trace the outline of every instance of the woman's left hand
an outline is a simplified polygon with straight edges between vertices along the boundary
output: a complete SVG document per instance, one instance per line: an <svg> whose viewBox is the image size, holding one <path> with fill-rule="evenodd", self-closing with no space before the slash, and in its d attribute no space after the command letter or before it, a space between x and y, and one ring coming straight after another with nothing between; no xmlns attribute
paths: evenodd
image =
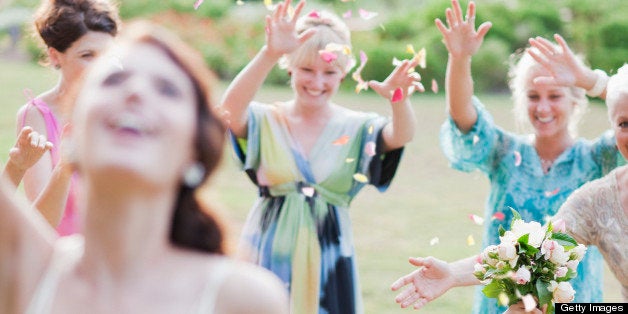
<svg viewBox="0 0 628 314"><path fill-rule="evenodd" d="M412 69L418 65L418 60L411 59L413 60L402 60L391 73L383 82L373 81L369 81L369 87L383 97L390 100L395 103L404 101L416 90L423 92L424 88L420 82L421 78L418 72L416 72Z"/></svg>

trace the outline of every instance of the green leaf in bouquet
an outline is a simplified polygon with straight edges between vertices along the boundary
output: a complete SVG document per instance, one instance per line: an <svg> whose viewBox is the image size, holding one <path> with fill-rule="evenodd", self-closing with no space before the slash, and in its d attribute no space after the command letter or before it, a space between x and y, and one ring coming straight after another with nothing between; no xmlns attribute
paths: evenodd
<svg viewBox="0 0 628 314"><path fill-rule="evenodd" d="M526 234L519 239L526 237L525 242L519 242L520 247L519 251L520 253L524 253L528 256L533 257L540 250L532 246L527 244L527 237L528 235Z"/></svg>
<svg viewBox="0 0 628 314"><path fill-rule="evenodd" d="M569 250L572 248L576 247L578 244L576 240L574 238L567 234L563 233L553 233L551 238L561 245L566 249L564 250Z"/></svg>
<svg viewBox="0 0 628 314"><path fill-rule="evenodd" d="M513 218L511 222L511 230L512 228L513 224L515 220L522 220L522 218L520 214L514 209L515 208L509 207L513 215Z"/></svg>
<svg viewBox="0 0 628 314"><path fill-rule="evenodd" d="M552 303L552 294L550 290L547 288L551 285L547 282L541 280L537 280L536 285L536 291L538 299L538 301L541 306L547 303L550 307ZM548 313L554 313L549 311L548 311Z"/></svg>
<svg viewBox="0 0 628 314"><path fill-rule="evenodd" d="M504 235L506 231L503 227L504 226L500 225L499 226L498 230L499 234L500 237L504 236Z"/></svg>
<svg viewBox="0 0 628 314"><path fill-rule="evenodd" d="M490 298L497 298L502 291L503 291L503 287L498 280L493 280L483 288L482 293L483 291L484 295Z"/></svg>

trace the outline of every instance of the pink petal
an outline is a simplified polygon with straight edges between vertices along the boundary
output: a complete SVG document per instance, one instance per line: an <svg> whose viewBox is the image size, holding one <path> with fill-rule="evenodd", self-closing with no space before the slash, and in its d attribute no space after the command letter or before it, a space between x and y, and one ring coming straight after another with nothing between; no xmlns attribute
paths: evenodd
<svg viewBox="0 0 628 314"><path fill-rule="evenodd" d="M349 10L347 11L344 13L343 13L342 17L345 19L350 19L352 16L352 12L353 11Z"/></svg>
<svg viewBox="0 0 628 314"><path fill-rule="evenodd" d="M469 217L474 223L478 225L482 225L484 221L485 220L481 217L474 214L470 214Z"/></svg>
<svg viewBox="0 0 628 314"><path fill-rule="evenodd" d="M196 0L196 2L194 4L194 9L197 10L200 5L205 1L203 0Z"/></svg>
<svg viewBox="0 0 628 314"><path fill-rule="evenodd" d="M363 19L368 20L378 15L379 14L375 12L371 12L361 8L358 10L359 14Z"/></svg>
<svg viewBox="0 0 628 314"><path fill-rule="evenodd" d="M492 218L497 220L502 221L505 219L505 214L501 212L499 212L495 213L492 217Z"/></svg>
<svg viewBox="0 0 628 314"><path fill-rule="evenodd" d="M545 191L545 195L546 197L550 197L556 195L560 190L560 188L557 188L552 191Z"/></svg>
<svg viewBox="0 0 628 314"><path fill-rule="evenodd" d="M371 141L370 141L366 143L365 148L365 153L370 157L374 156L376 153L376 146L375 142Z"/></svg>
<svg viewBox="0 0 628 314"><path fill-rule="evenodd" d="M320 12L315 11L313 11L309 13L308 16L309 17L316 18L320 19L321 17L319 13Z"/></svg>
<svg viewBox="0 0 628 314"><path fill-rule="evenodd" d="M431 89L433 93L438 93L439 88L438 85L437 81L434 79L432 79L431 84Z"/></svg>
<svg viewBox="0 0 628 314"><path fill-rule="evenodd" d="M357 94L358 93L362 90L364 90L368 89L368 83L363 80L361 76L361 72L366 64L368 60L368 58L365 52L364 51L360 51L360 61L361 63L359 67L354 71L352 75L352 79L356 81L358 83L355 90Z"/></svg>
<svg viewBox="0 0 628 314"><path fill-rule="evenodd" d="M333 141L332 145L338 145L336 146L344 145L349 142L350 137L348 135L344 135Z"/></svg>
<svg viewBox="0 0 628 314"><path fill-rule="evenodd" d="M398 88L394 90L391 100L391 102L395 103L401 101L403 98L403 92L402 88L398 87Z"/></svg>
<svg viewBox="0 0 628 314"><path fill-rule="evenodd" d="M321 57L325 62L330 63L337 59L338 57L334 52L321 50L319 53Z"/></svg>

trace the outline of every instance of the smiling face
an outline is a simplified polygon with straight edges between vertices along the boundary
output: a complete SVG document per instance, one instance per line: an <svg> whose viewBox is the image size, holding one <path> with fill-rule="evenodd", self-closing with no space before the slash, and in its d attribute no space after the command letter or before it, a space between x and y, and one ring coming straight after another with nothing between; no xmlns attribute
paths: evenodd
<svg viewBox="0 0 628 314"><path fill-rule="evenodd" d="M49 54L52 62L59 65L63 75L64 79L70 82L75 82L82 75L84 71L91 63L95 59L110 46L113 41L114 37L108 33L93 31L88 31L62 53L53 48L49 48Z"/></svg>
<svg viewBox="0 0 628 314"><path fill-rule="evenodd" d="M575 105L569 88L555 85L542 85L533 83L534 78L541 76L552 76L549 72L539 66L535 66L530 69L527 75L525 90L526 95L528 116L537 137L553 137L569 135L569 124Z"/></svg>
<svg viewBox="0 0 628 314"><path fill-rule="evenodd" d="M628 66L625 65L620 68L616 74L612 76L607 86L607 90L606 101L612 128L615 134L617 147L624 158L628 159Z"/></svg>
<svg viewBox="0 0 628 314"><path fill-rule="evenodd" d="M192 161L195 155L193 145L196 128L197 114L195 92L190 78L163 50L154 45L145 43L135 43L130 45L120 47L115 51L118 58L103 56L90 72L78 100L75 111L73 133L76 143L79 169L87 175L98 173L108 175L123 174L125 178L135 177L152 184L177 185L180 180L181 173Z"/></svg>
<svg viewBox="0 0 628 314"><path fill-rule="evenodd" d="M291 84L296 96L297 103L312 105L327 105L331 97L337 92L341 82L344 77L344 73L336 66L326 62L321 57L316 57L294 65L290 67L291 75Z"/></svg>

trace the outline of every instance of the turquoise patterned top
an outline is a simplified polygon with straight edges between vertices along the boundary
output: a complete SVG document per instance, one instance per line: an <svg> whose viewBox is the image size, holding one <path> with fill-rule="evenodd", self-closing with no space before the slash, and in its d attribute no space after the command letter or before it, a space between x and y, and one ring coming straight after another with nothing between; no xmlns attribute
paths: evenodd
<svg viewBox="0 0 628 314"><path fill-rule="evenodd" d="M478 120L470 132L465 135L460 131L451 117L442 125L440 136L441 147L449 160L452 168L467 172L479 170L487 175L490 181L490 193L486 203L484 221L483 247L499 243L498 229L501 224L505 229L509 229L512 216L510 208L516 209L525 221L536 221L544 223L549 216L553 216L571 193L586 182L602 177L616 167L618 162L618 154L613 133L609 130L593 141L580 138L557 158L547 174L543 172L540 159L531 141L531 136L513 134L496 126L492 118L478 99L474 97L473 102L478 114ZM578 269L578 276L570 281L576 291L574 302L602 302L602 280L603 270L602 257L594 246L590 246ZM495 299L488 299L481 292L481 286L476 292L473 313L503 313L505 307L498 308ZM497 213L504 213L504 220L491 219Z"/></svg>

